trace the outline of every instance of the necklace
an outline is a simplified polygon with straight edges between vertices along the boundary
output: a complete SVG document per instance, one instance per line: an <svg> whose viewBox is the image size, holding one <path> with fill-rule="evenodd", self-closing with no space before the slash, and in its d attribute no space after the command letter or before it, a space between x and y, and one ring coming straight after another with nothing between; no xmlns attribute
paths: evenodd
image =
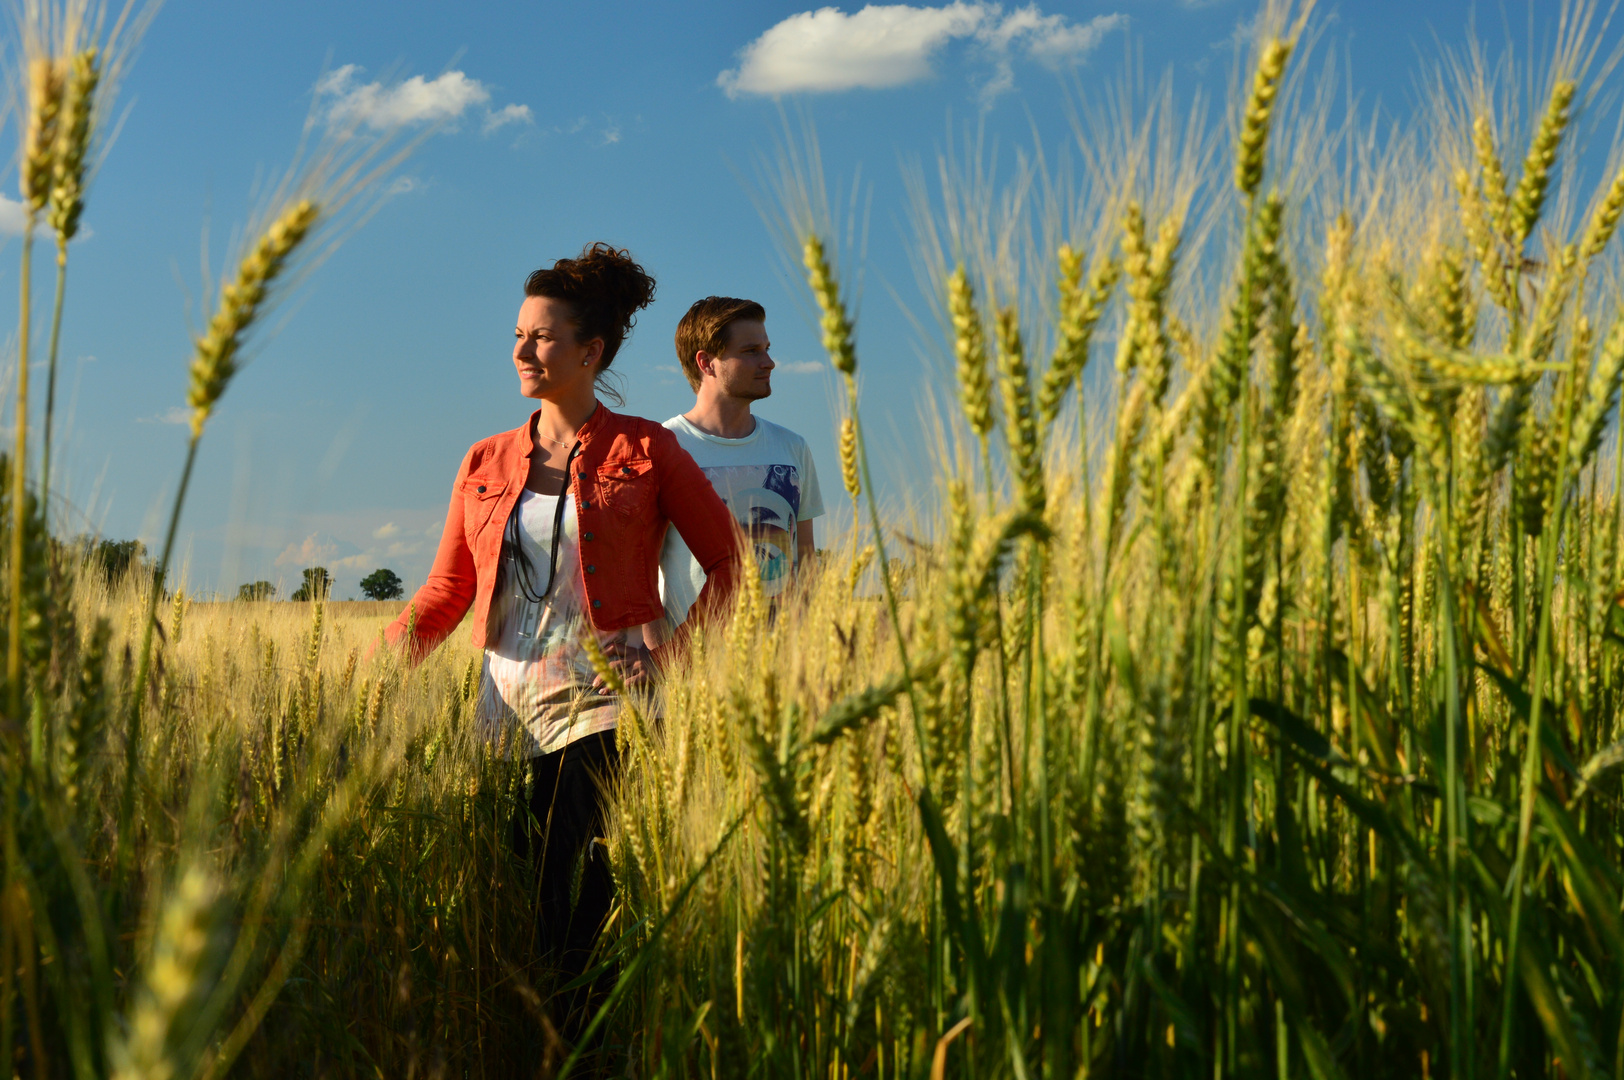
<svg viewBox="0 0 1624 1080"><path fill-rule="evenodd" d="M561 448L570 449L579 443L579 429L574 439L568 442L561 441L542 434L539 429L539 422L532 428L536 437ZM588 420L596 415L597 407L595 402L592 412L588 414Z"/></svg>
<svg viewBox="0 0 1624 1080"><path fill-rule="evenodd" d="M574 441L566 442L554 439L543 434L538 429L535 433L537 438L567 449L574 445Z"/></svg>

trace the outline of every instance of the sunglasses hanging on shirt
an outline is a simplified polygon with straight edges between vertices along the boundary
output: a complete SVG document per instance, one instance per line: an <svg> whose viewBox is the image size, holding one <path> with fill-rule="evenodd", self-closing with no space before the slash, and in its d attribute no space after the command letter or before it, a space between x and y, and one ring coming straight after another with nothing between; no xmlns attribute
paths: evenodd
<svg viewBox="0 0 1624 1080"><path fill-rule="evenodd" d="M533 639L538 628L543 605L549 601L555 582L564 514L571 484L571 467L580 447L578 443L570 449L564 469L565 477L564 488L558 497L555 507L549 564L545 585L538 590L533 579L535 570L524 551L519 532L521 515L516 513L509 517L504 535L503 544L516 587L514 598L523 602L519 604L517 634L523 640Z"/></svg>

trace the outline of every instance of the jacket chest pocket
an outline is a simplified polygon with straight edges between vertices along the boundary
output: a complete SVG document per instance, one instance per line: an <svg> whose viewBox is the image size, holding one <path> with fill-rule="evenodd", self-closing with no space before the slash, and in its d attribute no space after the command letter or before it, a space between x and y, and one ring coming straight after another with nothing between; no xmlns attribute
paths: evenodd
<svg viewBox="0 0 1624 1080"><path fill-rule="evenodd" d="M507 481L473 476L461 481L463 500L465 533L470 539L481 531L489 521L507 486Z"/></svg>
<svg viewBox="0 0 1624 1080"><path fill-rule="evenodd" d="M652 463L648 458L619 461L598 467L597 482L599 498L603 506L622 518L633 519L647 515L654 507L657 495L657 482Z"/></svg>

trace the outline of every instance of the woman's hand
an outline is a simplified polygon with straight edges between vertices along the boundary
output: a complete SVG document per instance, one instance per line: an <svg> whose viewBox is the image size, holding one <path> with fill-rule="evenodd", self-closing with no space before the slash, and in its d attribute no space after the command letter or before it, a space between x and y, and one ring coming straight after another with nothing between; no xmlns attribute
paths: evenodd
<svg viewBox="0 0 1624 1080"><path fill-rule="evenodd" d="M652 684L655 673L655 667L650 650L640 645L629 645L622 639L605 644L603 650L613 669L619 674L627 689L641 689ZM601 675L594 675L592 690L599 694L611 693L610 688Z"/></svg>

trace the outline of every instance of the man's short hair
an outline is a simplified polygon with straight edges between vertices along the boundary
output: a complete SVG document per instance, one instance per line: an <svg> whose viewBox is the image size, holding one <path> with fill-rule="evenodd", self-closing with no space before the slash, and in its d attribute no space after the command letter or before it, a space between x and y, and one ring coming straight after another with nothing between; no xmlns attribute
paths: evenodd
<svg viewBox="0 0 1624 1080"><path fill-rule="evenodd" d="M727 328L736 321L752 321L765 322L765 311L761 304L750 300L729 297L709 296L693 304L679 322L675 336L676 351L684 374L693 389L698 391L702 380L696 357L699 350L718 356L726 347Z"/></svg>

